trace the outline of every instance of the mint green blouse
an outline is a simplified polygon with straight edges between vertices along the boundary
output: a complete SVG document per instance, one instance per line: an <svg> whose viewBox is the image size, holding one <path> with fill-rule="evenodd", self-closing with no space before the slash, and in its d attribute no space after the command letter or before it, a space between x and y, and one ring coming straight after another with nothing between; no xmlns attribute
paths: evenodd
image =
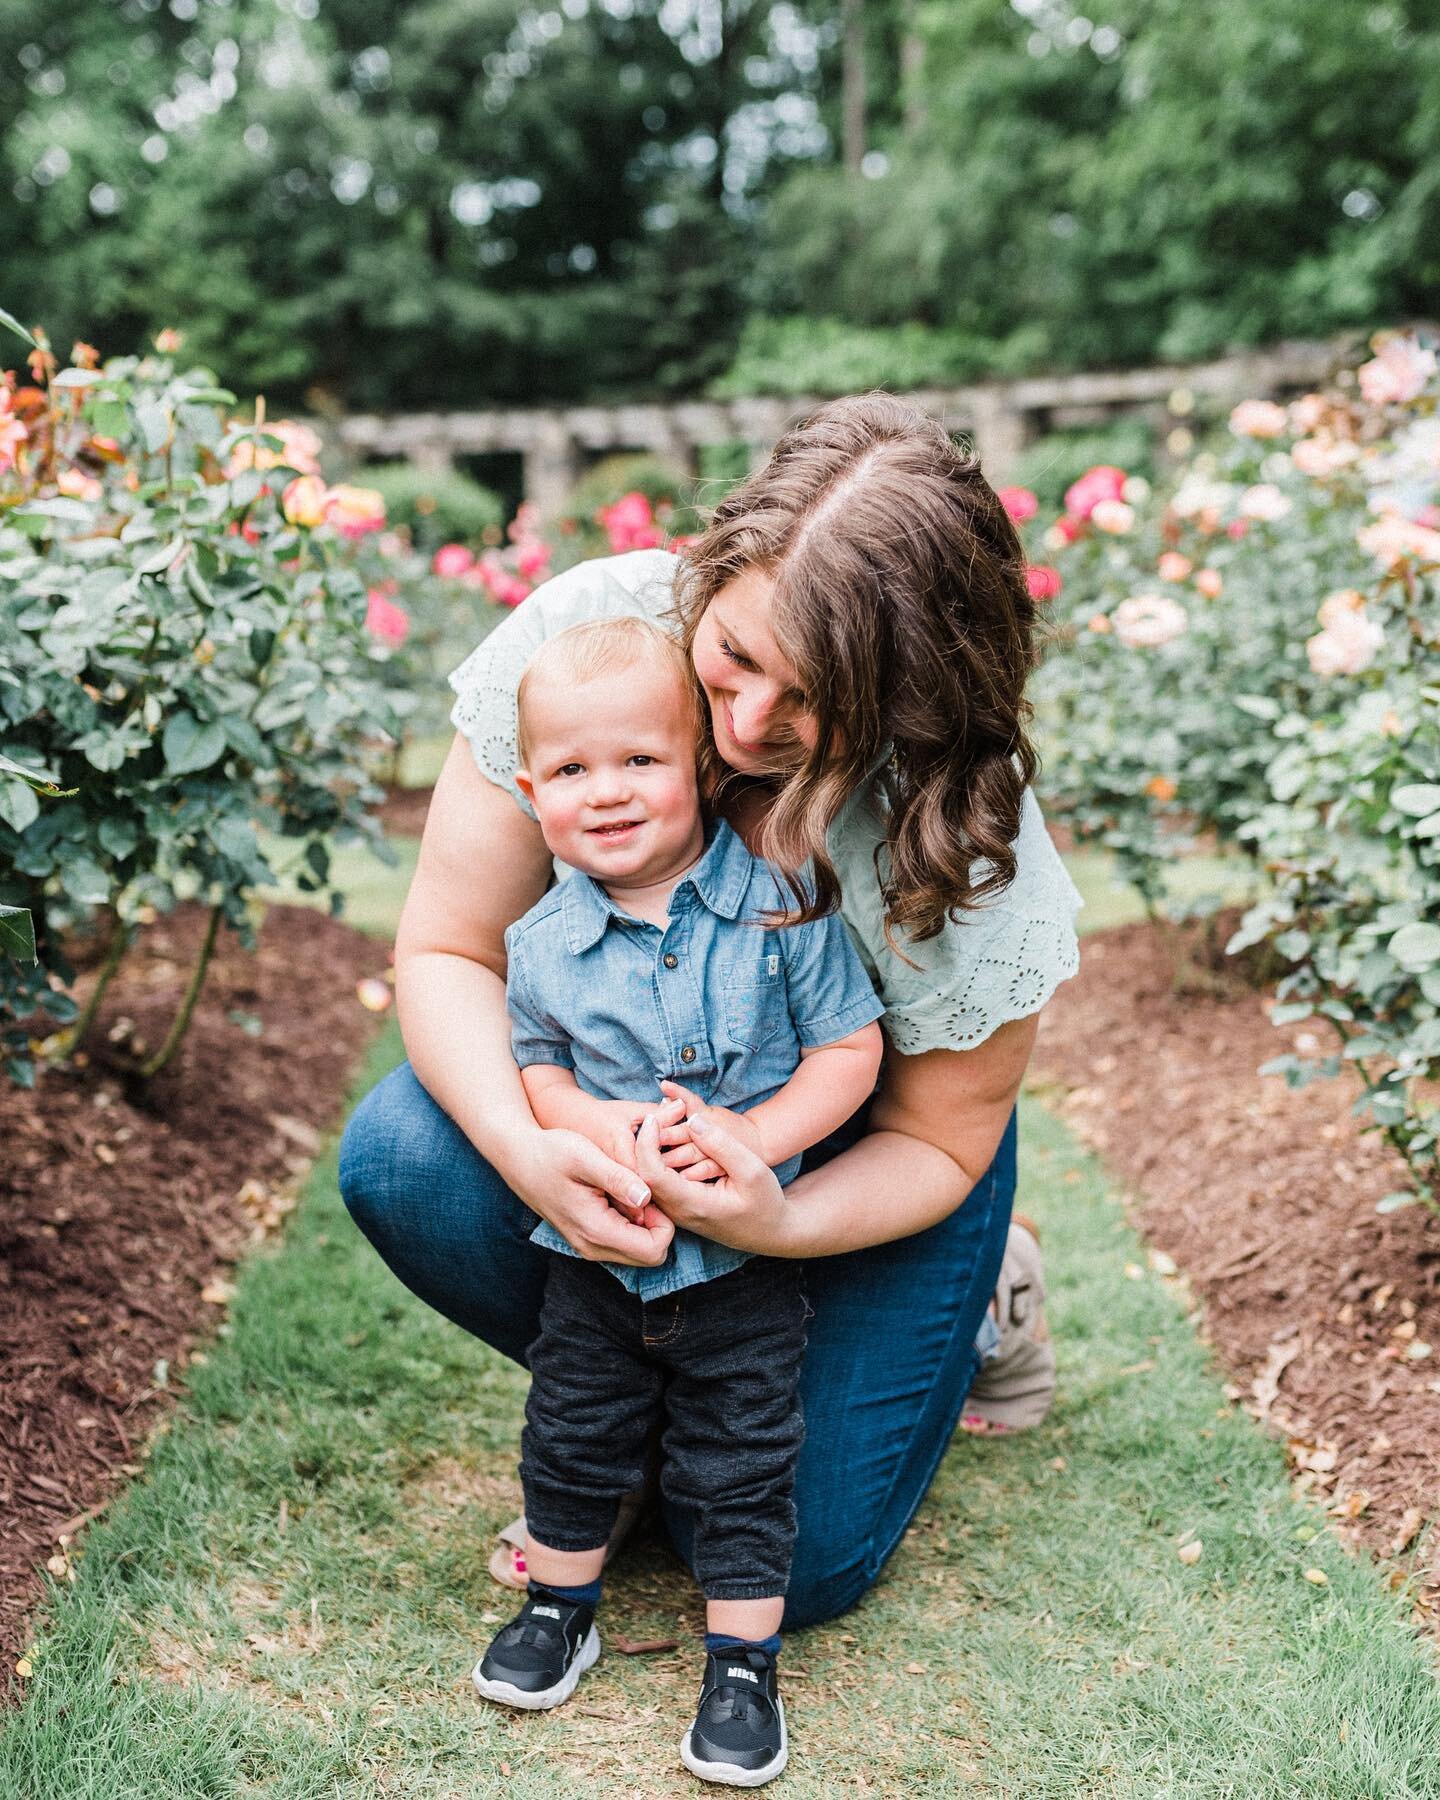
<svg viewBox="0 0 1440 1800"><path fill-rule="evenodd" d="M1080 964L1073 918L1083 903L1046 831L1034 793L1027 790L1016 845L1017 875L1004 894L966 913L926 943L904 943L913 968L890 948L884 936L884 908L872 853L884 836L884 802L878 787L857 792L831 827L827 843L842 885L841 916L884 1007L882 1024L893 1047L903 1053L974 1048L1005 1022L1035 1013ZM656 548L586 561L543 584L486 638L448 678L456 696L450 719L469 742L479 770L533 817L533 811L516 786L516 690L521 674L539 643L574 624L604 617L640 614L666 625L676 561L674 554Z"/></svg>

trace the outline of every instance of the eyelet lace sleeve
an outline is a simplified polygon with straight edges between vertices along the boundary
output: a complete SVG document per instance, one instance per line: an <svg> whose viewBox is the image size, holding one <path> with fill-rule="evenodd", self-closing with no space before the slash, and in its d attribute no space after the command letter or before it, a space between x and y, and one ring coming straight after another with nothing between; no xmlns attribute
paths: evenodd
<svg viewBox="0 0 1440 1800"><path fill-rule="evenodd" d="M1003 895L945 925L938 937L921 944L904 943L906 953L920 967L911 969L885 942L882 903L871 857L880 829L872 812L846 821L841 843L831 842L844 889L843 913L887 1009L882 1022L893 1047L905 1055L936 1049L970 1049L985 1041L1000 1025L1038 1011L1060 983L1077 973L1080 953L1073 918L1083 902L1050 839L1033 793L1027 793L1016 843L1017 876Z"/></svg>
<svg viewBox="0 0 1440 1800"><path fill-rule="evenodd" d="M453 726L466 737L481 773L511 794L523 811L533 818L533 810L516 785L516 689L524 670L540 643L570 626L599 618L639 614L655 619L670 606L675 557L669 551L647 550L585 561L546 582L502 621L448 677L456 698L450 716Z"/></svg>

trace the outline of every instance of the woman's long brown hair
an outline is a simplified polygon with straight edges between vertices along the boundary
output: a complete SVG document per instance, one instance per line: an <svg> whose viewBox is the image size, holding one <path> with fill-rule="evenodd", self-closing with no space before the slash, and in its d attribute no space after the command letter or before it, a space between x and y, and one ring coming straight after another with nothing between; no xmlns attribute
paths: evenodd
<svg viewBox="0 0 1440 1800"><path fill-rule="evenodd" d="M876 855L889 939L926 940L1013 881L1022 800L1039 764L1026 730L1032 711L1023 693L1032 664L1035 617L1020 539L976 460L924 412L901 398L878 391L830 402L785 433L766 462L716 506L700 539L683 553L674 591L687 649L712 598L745 571L760 570L773 580L771 628L819 725L815 746L779 787L762 828L759 852L793 877L808 863L811 880L796 887L795 922L820 916L838 903L840 885L825 845L828 827L888 750L879 778L888 804L884 845Z"/></svg>

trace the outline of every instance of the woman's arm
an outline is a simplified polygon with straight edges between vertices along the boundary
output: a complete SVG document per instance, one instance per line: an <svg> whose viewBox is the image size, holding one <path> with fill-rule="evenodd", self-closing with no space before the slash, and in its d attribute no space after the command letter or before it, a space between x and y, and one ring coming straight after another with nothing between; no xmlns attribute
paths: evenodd
<svg viewBox="0 0 1440 1800"><path fill-rule="evenodd" d="M544 893L552 863L538 826L521 812L509 795L480 774L465 739L457 734L436 785L414 878L403 911L396 943L396 1002L407 1053L422 1085L526 1204L551 1221L582 1254L649 1265L664 1259L649 1234L609 1206L606 1193L640 1206L649 1196L635 1176L577 1133L541 1130L530 1111L510 1047L510 1025L505 1003L505 930Z"/></svg>
<svg viewBox="0 0 1440 1800"><path fill-rule="evenodd" d="M960 1205L991 1163L1013 1108L1038 1027L1038 1014L1003 1025L972 1051L931 1050L914 1056L890 1055L871 1117L872 1129L859 1143L782 1191L766 1164L700 1113L689 1122L697 1142L728 1172L725 1179L707 1186L685 1181L660 1165L656 1128L644 1125L637 1140L637 1164L662 1209L679 1225L751 1253L799 1257L836 1254L911 1235L937 1223Z"/></svg>

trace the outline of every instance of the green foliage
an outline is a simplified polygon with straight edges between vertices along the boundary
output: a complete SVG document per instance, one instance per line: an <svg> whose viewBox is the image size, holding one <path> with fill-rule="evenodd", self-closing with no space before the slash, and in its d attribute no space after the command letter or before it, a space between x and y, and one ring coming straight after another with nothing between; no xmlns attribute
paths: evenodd
<svg viewBox="0 0 1440 1800"><path fill-rule="evenodd" d="M1440 276L1440 214L1432 169L1440 139L1440 41L1432 10L1417 3L1335 8L1319 0L1282 0L1258 10L1237 0L1125 0L1091 22L1060 6L956 0L913 9L907 29L924 45L913 123L882 136L869 179L819 164L799 171L774 195L755 276L760 307L885 328L916 321L982 345L1023 332L1028 354L1049 366L1090 367L1200 358L1234 346L1431 313Z"/></svg>
<svg viewBox="0 0 1440 1800"><path fill-rule="evenodd" d="M1203 453L1158 501L1127 485L1133 504L1047 529L1042 537L1065 582L1054 647L1034 686L1044 728L1047 779L1078 836L1106 847L1153 906L1162 903L1166 863L1211 835L1246 852L1270 881L1229 948L1266 943L1284 964L1277 1024L1314 1016L1333 1029L1335 1055L1318 1055L1319 1041L1270 1065L1296 1086L1352 1063L1366 1085L1359 1107L1409 1161L1419 1196L1438 1199L1434 1083L1440 1076L1440 731L1440 532L1424 523L1438 496L1434 446L1440 435L1440 386L1433 349L1392 339L1370 369L1328 398L1238 411L1222 449ZM1389 357L1405 396L1381 376Z"/></svg>
<svg viewBox="0 0 1440 1800"><path fill-rule="evenodd" d="M689 499L695 485L693 479L661 459L644 453L620 453L600 458L584 475L571 493L565 514L585 526L594 522L597 513L632 492L642 493L656 510L671 509L665 519L671 531L692 530L694 525L676 523L677 514L691 517Z"/></svg>
<svg viewBox="0 0 1440 1800"><path fill-rule="evenodd" d="M59 1024L74 1016L60 936L100 907L112 914L116 958L137 931L181 900L198 899L250 941L249 896L274 880L273 846L283 844L302 868L302 886L324 889L333 844L381 840L365 804L379 796L368 771L374 745L399 735L401 707L384 656L366 632L367 592L355 547L330 527L311 530L287 522L280 493L295 471L295 437L225 420L213 374L154 356L59 372L7 484L0 479L0 725L8 754L0 771L0 900L33 913L39 962L31 971L0 962L0 1019L14 1075L26 1075L31 1022L41 1009ZM60 789L42 804L35 790L40 770Z"/></svg>
<svg viewBox="0 0 1440 1800"><path fill-rule="evenodd" d="M1001 339L983 338L952 330L940 330L913 322L890 326L859 326L834 317L754 315L746 321L735 362L708 389L716 399L755 394L843 394L877 387L904 390L935 384L960 384L985 377L1015 375L1032 366L1045 349L1043 333L1025 326Z"/></svg>
<svg viewBox="0 0 1440 1800"><path fill-rule="evenodd" d="M424 471L405 461L366 466L362 474L366 484L382 494L389 524L408 529L417 548L431 552L442 543L478 541L489 531L498 531L506 521L503 503L495 493L461 471Z"/></svg>

